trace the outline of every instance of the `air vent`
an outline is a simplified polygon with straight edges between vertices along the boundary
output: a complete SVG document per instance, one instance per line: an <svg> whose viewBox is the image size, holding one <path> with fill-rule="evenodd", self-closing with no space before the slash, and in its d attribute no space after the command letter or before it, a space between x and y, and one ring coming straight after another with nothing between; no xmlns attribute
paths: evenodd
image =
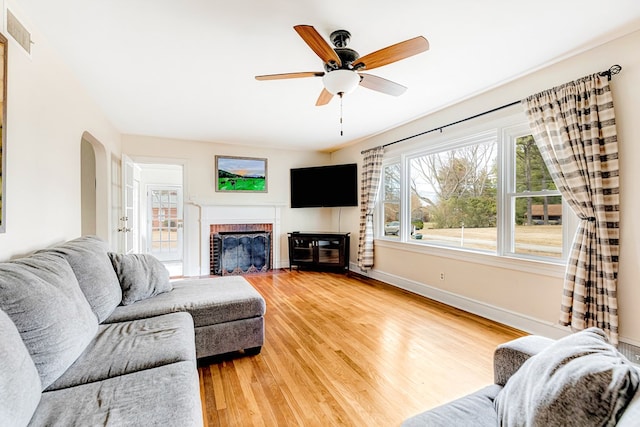
<svg viewBox="0 0 640 427"><path fill-rule="evenodd" d="M632 362L640 366L640 347L624 342L619 342L618 349L620 352Z"/></svg>
<svg viewBox="0 0 640 427"><path fill-rule="evenodd" d="M27 30L17 19L11 12L10 10L7 10L7 25L9 34L30 54L31 42L31 34Z"/></svg>

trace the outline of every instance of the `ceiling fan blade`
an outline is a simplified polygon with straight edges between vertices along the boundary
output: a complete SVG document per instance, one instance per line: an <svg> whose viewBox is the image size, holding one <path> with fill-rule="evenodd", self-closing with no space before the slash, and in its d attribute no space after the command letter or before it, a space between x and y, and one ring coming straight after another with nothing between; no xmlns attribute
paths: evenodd
<svg viewBox="0 0 640 427"><path fill-rule="evenodd" d="M362 78L359 84L364 87L369 89L390 95L395 96L399 96L403 94L407 89L407 87L386 79L371 74L359 73Z"/></svg>
<svg viewBox="0 0 640 427"><path fill-rule="evenodd" d="M354 69L363 68L369 70L389 64L409 57L423 52L429 49L429 44L426 38L419 36L387 47L368 54L354 61Z"/></svg>
<svg viewBox="0 0 640 427"><path fill-rule="evenodd" d="M322 106L328 104L331 100L333 96L330 92L323 88L323 89L318 98L316 104L316 106Z"/></svg>
<svg viewBox="0 0 640 427"><path fill-rule="evenodd" d="M321 58L324 63L328 63L330 64L335 63L337 68L341 66L341 61L339 57L332 47L327 42L315 29L313 26L305 25L298 25L293 27L310 48Z"/></svg>
<svg viewBox="0 0 640 427"><path fill-rule="evenodd" d="M267 80L290 79L296 78L317 77L321 77L326 73L322 72L297 72L293 73L285 73L279 74L263 75L255 76L255 79L260 81Z"/></svg>

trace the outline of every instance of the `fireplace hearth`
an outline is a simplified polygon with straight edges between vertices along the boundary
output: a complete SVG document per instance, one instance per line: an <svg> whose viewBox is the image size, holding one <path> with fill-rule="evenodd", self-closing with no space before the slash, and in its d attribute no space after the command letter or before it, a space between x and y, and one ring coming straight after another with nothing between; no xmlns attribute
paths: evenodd
<svg viewBox="0 0 640 427"><path fill-rule="evenodd" d="M221 232L212 234L212 253L211 274L216 275L237 275L251 273L266 272L271 269L271 232L267 231L260 232Z"/></svg>
<svg viewBox="0 0 640 427"><path fill-rule="evenodd" d="M259 223L255 224L211 224L210 229L210 268L209 275L239 275L243 274L265 272L272 269L272 250L273 246L272 235L273 226L269 223Z"/></svg>

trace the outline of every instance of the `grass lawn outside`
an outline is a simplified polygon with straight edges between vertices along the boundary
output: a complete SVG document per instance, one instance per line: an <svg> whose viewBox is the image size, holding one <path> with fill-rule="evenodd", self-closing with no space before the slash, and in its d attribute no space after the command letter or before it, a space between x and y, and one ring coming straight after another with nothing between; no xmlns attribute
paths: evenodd
<svg viewBox="0 0 640 427"><path fill-rule="evenodd" d="M491 251L496 251L497 228L465 228L431 229L425 228L417 231L412 237L412 241L430 243L436 243L448 246ZM514 237L515 241L515 253L560 258L562 254L562 225L534 225L528 226L523 225L515 227Z"/></svg>

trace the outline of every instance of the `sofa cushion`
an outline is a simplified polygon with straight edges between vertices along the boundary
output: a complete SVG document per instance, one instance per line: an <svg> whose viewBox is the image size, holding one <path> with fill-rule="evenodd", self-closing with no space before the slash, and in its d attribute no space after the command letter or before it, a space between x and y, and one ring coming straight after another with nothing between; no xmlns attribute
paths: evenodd
<svg viewBox="0 0 640 427"><path fill-rule="evenodd" d="M266 309L265 301L262 297L251 285L248 281L240 276L227 276L227 277L181 280L173 283L173 290L150 299L143 300L127 306L119 306L106 321L111 322L130 320L142 317L155 316L171 312L186 311L192 315L196 327L206 326L243 319L263 316Z"/></svg>
<svg viewBox="0 0 640 427"><path fill-rule="evenodd" d="M12 321L4 312L0 310L0 418L0 426L16 426L27 425L40 401L41 393L41 381L37 370L24 344L18 331Z"/></svg>
<svg viewBox="0 0 640 427"><path fill-rule="evenodd" d="M32 358L39 373L43 388L47 387L56 379L76 360L96 334L98 327L98 321L79 286L75 275L69 264L61 255L52 253L39 253L28 257L0 264L0 309L4 310L15 324Z"/></svg>
<svg viewBox="0 0 640 427"><path fill-rule="evenodd" d="M34 426L60 427L75 426L115 426L120 427L157 426L178 427L203 426L203 420L197 369L194 361L183 361L112 378L101 381L43 393L40 403L29 425Z"/></svg>
<svg viewBox="0 0 640 427"><path fill-rule="evenodd" d="M172 290L172 286L169 280L169 275L168 271L158 259L149 254L125 254L109 253L113 268L119 280L122 291L122 305L128 305L140 300L143 300Z"/></svg>
<svg viewBox="0 0 640 427"><path fill-rule="evenodd" d="M40 252L49 251L62 254L69 263L75 274L81 288L92 309L100 322L107 318L120 303L122 299L121 287L108 255L108 244L95 236L84 236Z"/></svg>
<svg viewBox="0 0 640 427"><path fill-rule="evenodd" d="M583 426L588 425L610 426L614 425L637 390L640 379L637 371L629 361L607 342L604 332L596 328L590 328L559 340L525 362L522 366L507 382L504 388L496 398L496 408L501 425Z"/></svg>
<svg viewBox="0 0 640 427"><path fill-rule="evenodd" d="M47 391L89 383L181 361L195 361L194 333L193 322L189 313L173 313L165 315L126 322L100 325L97 335L84 352L68 370L50 386L45 390Z"/></svg>
<svg viewBox="0 0 640 427"><path fill-rule="evenodd" d="M422 427L426 426L433 427L495 427L498 425L496 412L493 405L495 397L503 387L494 384L481 389L476 392L417 415L406 420L402 423L402 427Z"/></svg>

